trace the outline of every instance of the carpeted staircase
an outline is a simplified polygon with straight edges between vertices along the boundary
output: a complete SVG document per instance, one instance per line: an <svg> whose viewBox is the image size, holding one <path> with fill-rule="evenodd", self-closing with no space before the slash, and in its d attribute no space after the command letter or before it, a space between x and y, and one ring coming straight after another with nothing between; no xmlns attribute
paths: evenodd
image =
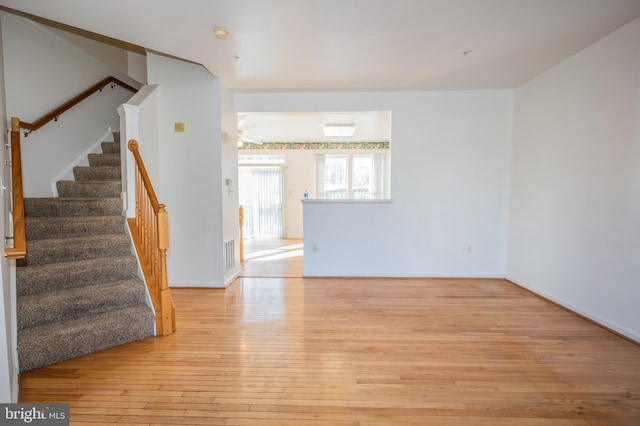
<svg viewBox="0 0 640 426"><path fill-rule="evenodd" d="M153 335L155 322L153 310L145 303L145 284L137 277L137 261L133 255L122 212L119 133L114 133L114 142L102 142L102 154L89 154L89 167L74 167L74 181L57 181L58 198L39 198L25 199L27 258L18 262L17 275L17 310L19 367L22 372Z"/></svg>

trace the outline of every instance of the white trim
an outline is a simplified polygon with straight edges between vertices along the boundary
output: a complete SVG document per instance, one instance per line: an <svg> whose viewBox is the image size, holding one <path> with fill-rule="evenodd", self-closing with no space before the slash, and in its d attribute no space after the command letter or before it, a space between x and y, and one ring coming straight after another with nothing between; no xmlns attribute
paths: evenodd
<svg viewBox="0 0 640 426"><path fill-rule="evenodd" d="M409 279L439 279L443 278L448 279L498 279L505 280L504 276L500 275L467 275L443 274L419 276L413 275L404 275L400 274L396 275L362 274L306 274L303 272L302 276L306 278L369 278L392 279L396 278Z"/></svg>
<svg viewBox="0 0 640 426"><path fill-rule="evenodd" d="M242 270L240 267L238 270L231 275L229 277L225 278L224 285L225 288L228 288L236 279L240 277Z"/></svg>
<svg viewBox="0 0 640 426"><path fill-rule="evenodd" d="M303 203L308 203L333 204L342 203L346 204L377 203L390 203L394 200L390 199L301 199L300 201Z"/></svg>
<svg viewBox="0 0 640 426"><path fill-rule="evenodd" d="M10 261L10 294L12 311L11 314L11 355L13 358L13 376L11 379L13 386L11 396L14 402L18 402L19 388L19 382L18 378L19 372L19 360L17 344L18 329L17 324L17 269L16 261Z"/></svg>
<svg viewBox="0 0 640 426"><path fill-rule="evenodd" d="M187 288L202 288L221 289L225 288L225 284L223 281L222 285L213 285L211 281L176 281L171 283L170 283L169 287L173 289L176 288L186 287Z"/></svg>

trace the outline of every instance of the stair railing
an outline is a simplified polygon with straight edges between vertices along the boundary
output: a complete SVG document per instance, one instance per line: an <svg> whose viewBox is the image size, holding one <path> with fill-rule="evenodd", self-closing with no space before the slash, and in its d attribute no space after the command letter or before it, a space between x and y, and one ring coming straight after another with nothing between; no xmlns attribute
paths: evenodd
<svg viewBox="0 0 640 426"><path fill-rule="evenodd" d="M175 315L175 309L168 284L166 254L169 244L168 214L165 209L165 205L159 203L138 149L137 141L130 139L127 145L135 160L135 217L127 219L136 249L154 307L156 314L156 334L165 336L171 334L176 330Z"/></svg>
<svg viewBox="0 0 640 426"><path fill-rule="evenodd" d="M21 129L24 129L23 134L26 138L32 132L39 129L51 121L57 121L59 116L98 91L102 91L105 86L109 85L113 88L118 85L134 93L138 90L115 77L111 76L105 78L46 114L32 123L22 121L16 117L11 117L11 158L10 162L11 170L13 233L13 237L7 237L7 240L13 240L13 247L5 248L5 259L21 259L26 257L26 244L25 221L22 175L21 152L20 146L21 142Z"/></svg>

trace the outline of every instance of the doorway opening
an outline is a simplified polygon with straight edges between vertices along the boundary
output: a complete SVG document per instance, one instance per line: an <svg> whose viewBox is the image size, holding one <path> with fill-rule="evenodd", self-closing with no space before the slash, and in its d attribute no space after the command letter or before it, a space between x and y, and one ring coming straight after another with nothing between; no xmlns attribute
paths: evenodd
<svg viewBox="0 0 640 426"><path fill-rule="evenodd" d="M302 260L303 252L302 239L286 238L285 227L285 215L286 159L284 155L269 154L259 155L239 155L239 202L243 209L243 245L244 259L242 277L302 277Z"/></svg>
<svg viewBox="0 0 640 426"><path fill-rule="evenodd" d="M386 199L390 197L390 145L391 111L367 111L362 112L290 112L270 113L250 112L238 114L239 199L244 211L243 239L245 258L243 277L259 262L265 266L264 276L272 277L278 267L266 268L269 262L290 262L296 259L298 266L297 277L303 274L303 199ZM269 178L280 184L268 183ZM271 196L275 201L264 200ZM276 176L280 169L280 181ZM282 216L274 217L276 211Z"/></svg>

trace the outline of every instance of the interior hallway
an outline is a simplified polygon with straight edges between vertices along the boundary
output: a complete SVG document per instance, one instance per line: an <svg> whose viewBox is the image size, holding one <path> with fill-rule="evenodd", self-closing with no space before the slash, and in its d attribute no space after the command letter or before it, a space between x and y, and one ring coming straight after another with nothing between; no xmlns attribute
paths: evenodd
<svg viewBox="0 0 640 426"><path fill-rule="evenodd" d="M244 239L244 249L245 261L242 266L242 277L301 277L303 270L303 239Z"/></svg>

